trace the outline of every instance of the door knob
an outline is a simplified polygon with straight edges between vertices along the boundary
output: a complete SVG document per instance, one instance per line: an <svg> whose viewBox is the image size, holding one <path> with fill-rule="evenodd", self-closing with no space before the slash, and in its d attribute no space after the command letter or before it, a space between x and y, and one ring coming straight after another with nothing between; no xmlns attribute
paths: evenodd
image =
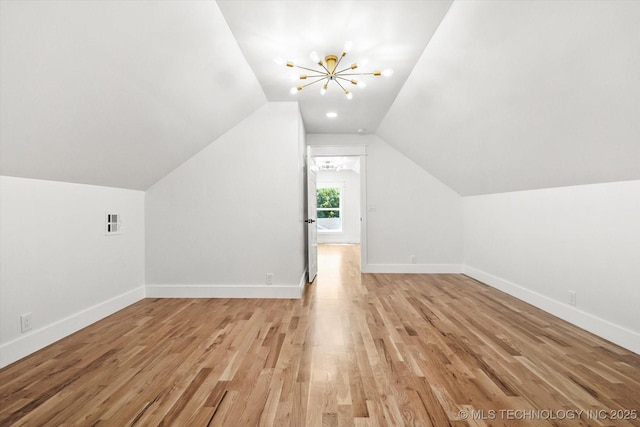
<svg viewBox="0 0 640 427"><path fill-rule="evenodd" d="M308 219L303 222L308 223L310 224L316 222L314 219Z"/></svg>

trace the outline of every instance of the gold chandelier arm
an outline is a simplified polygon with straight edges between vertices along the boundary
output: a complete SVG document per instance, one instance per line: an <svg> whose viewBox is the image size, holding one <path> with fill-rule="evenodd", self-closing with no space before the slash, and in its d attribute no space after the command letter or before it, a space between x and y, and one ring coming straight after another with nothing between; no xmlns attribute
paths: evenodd
<svg viewBox="0 0 640 427"><path fill-rule="evenodd" d="M322 78L327 78L327 75L325 74L316 74L314 75L306 75L306 77L311 78L319 77Z"/></svg>
<svg viewBox="0 0 640 427"><path fill-rule="evenodd" d="M335 74L339 74L349 70L353 70L359 67L357 63L355 63L350 66L346 68L336 72Z"/></svg>
<svg viewBox="0 0 640 427"><path fill-rule="evenodd" d="M339 56L338 60L335 66L334 70L337 69L337 68L342 60L346 55L346 53L344 50Z"/></svg>
<svg viewBox="0 0 640 427"><path fill-rule="evenodd" d="M345 93L349 93L348 92L337 79L332 80L339 86L340 86L340 87Z"/></svg>
<svg viewBox="0 0 640 427"><path fill-rule="evenodd" d="M361 73L340 73L339 76L361 76L370 75L379 76L382 74L378 71L373 71L375 72ZM338 75L335 76L338 77Z"/></svg>
<svg viewBox="0 0 640 427"><path fill-rule="evenodd" d="M353 98L353 94L346 89L345 88L337 79L332 80L342 89L347 98L347 99L351 100Z"/></svg>
<svg viewBox="0 0 640 427"><path fill-rule="evenodd" d="M304 85L298 86L299 89L297 90L301 90L306 87L314 84L324 80L325 78L324 76L322 77Z"/></svg>
<svg viewBox="0 0 640 427"><path fill-rule="evenodd" d="M309 71L316 73L322 73L322 71L320 70L313 69L297 65L294 65L294 67ZM324 69L324 66L323 67Z"/></svg>
<svg viewBox="0 0 640 427"><path fill-rule="evenodd" d="M330 74L330 72L322 61L319 61L318 64L319 65L325 70L326 74ZM315 71L318 72L322 72L320 71Z"/></svg>
<svg viewBox="0 0 640 427"><path fill-rule="evenodd" d="M337 75L343 73L346 71L353 69L351 68L353 67L350 67L343 69L334 73Z"/></svg>
<svg viewBox="0 0 640 427"><path fill-rule="evenodd" d="M335 79L340 79L347 82L352 83L354 82L350 79L345 78L340 76L335 76ZM337 83L337 80L336 81Z"/></svg>

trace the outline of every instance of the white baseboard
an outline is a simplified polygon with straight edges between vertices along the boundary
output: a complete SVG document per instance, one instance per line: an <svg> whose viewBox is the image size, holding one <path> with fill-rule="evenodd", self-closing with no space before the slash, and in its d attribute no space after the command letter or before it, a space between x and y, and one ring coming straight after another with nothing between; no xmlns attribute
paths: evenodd
<svg viewBox="0 0 640 427"><path fill-rule="evenodd" d="M266 298L289 299L299 299L306 283L306 275L298 285L218 285L208 284L196 285L192 284L176 285L155 285L151 284L146 286L146 298Z"/></svg>
<svg viewBox="0 0 640 427"><path fill-rule="evenodd" d="M0 368L8 365L69 335L128 306L145 298L145 288L142 286L117 296L50 324L28 332L15 339L0 346Z"/></svg>
<svg viewBox="0 0 640 427"><path fill-rule="evenodd" d="M362 273L396 273L419 274L458 274L462 273L463 269L462 265L458 264L365 264L361 268Z"/></svg>
<svg viewBox="0 0 640 427"><path fill-rule="evenodd" d="M528 303L549 313L625 348L640 355L640 333L628 329L578 309L575 307L558 301L536 292L516 284L469 266L464 266L464 274Z"/></svg>

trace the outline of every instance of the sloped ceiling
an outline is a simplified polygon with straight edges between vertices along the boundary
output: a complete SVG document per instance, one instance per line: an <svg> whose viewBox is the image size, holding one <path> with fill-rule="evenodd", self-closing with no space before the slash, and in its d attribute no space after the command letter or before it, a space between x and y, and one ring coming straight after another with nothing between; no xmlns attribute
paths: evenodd
<svg viewBox="0 0 640 427"><path fill-rule="evenodd" d="M379 128L377 134L462 195L471 195L593 183L640 179L640 1L455 1L446 15Z"/></svg>
<svg viewBox="0 0 640 427"><path fill-rule="evenodd" d="M0 62L0 173L6 175L144 190L232 127L266 101L264 94L215 2L211 1L3 1L1 5Z"/></svg>
<svg viewBox="0 0 640 427"><path fill-rule="evenodd" d="M390 80L374 80L350 102L339 93L328 92L324 99L314 91L298 98L308 133L355 133L359 127L375 133L462 195L470 195L640 178L640 1L429 1L425 0L357 1L54 1L3 0L0 4L0 174L138 189L145 189L214 140L268 100L293 100L287 91L292 83L271 60L277 56L303 62L311 49L323 54L340 50L347 39L355 43L349 59L370 58L370 68L393 67L397 72ZM338 120L327 120L326 110L338 111Z"/></svg>

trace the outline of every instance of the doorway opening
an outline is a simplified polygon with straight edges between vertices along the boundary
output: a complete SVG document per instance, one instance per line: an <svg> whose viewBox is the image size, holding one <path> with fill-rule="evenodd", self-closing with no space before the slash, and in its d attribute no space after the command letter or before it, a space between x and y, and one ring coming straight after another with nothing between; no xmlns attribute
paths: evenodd
<svg viewBox="0 0 640 427"><path fill-rule="evenodd" d="M362 265L366 264L366 212L364 208L366 204L366 147L362 146L339 147L325 146L309 146L308 151L308 166L313 166L313 172L308 174L308 185L308 217L316 220L312 230L309 226L309 248L309 254L317 254L315 259L309 259L309 265L318 266L314 271L324 275L331 275L332 269L343 270L342 262L347 262L351 271L357 270L360 275ZM357 262L353 261L353 256L357 257Z"/></svg>

